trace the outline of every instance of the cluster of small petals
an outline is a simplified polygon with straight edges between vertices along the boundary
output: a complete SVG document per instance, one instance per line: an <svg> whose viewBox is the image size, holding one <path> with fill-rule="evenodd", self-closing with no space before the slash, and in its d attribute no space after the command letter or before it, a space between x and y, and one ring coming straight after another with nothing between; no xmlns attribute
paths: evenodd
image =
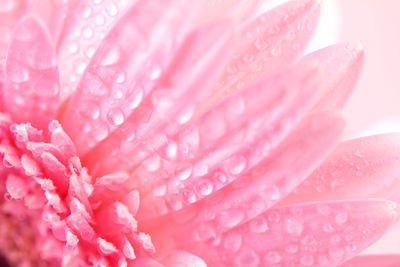
<svg viewBox="0 0 400 267"><path fill-rule="evenodd" d="M43 256L49 253L49 242L57 243L59 254L49 256L49 264L58 262L64 266L81 266L82 260L88 264L96 264L101 261L104 266L114 266L116 260L121 267L129 260L135 259L135 248L150 253L155 253L155 249L148 235L138 232L137 222L134 217L138 209L139 199L138 191L134 191L126 196L114 195L109 202L100 203L95 198L105 190L116 192L123 185L124 179L119 175L111 175L99 178L96 183L88 174L86 169L82 167L71 139L67 136L57 121L51 122L49 126L50 138L45 138L40 130L33 127L29 124L12 124L11 120L4 117L0 121L2 134L1 153L3 162L2 171L6 177L3 187L8 198L2 205L2 216L9 215L5 222L10 221L2 227L18 227L16 220L27 220L27 225L20 226L27 234L11 238L17 242L24 242L38 250L30 252L37 258L29 259L33 256L18 255L17 251L24 250L24 246L15 246L19 249L13 252L8 246L13 245L5 243L0 247L13 264L18 264L22 260L28 260L34 266L34 260L48 260ZM28 235L37 235L41 238L30 237L30 244L24 241ZM1 238L7 238L7 234L3 234ZM18 231L10 231L12 235ZM40 244L40 240L47 241Z"/></svg>

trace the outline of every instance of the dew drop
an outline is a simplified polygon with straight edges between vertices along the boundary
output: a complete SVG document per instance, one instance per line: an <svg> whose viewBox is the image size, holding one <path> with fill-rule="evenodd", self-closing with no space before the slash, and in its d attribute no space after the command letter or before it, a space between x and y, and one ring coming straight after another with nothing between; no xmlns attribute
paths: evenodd
<svg viewBox="0 0 400 267"><path fill-rule="evenodd" d="M90 17L90 16L92 12L92 11L90 7L86 7L83 11L82 14L82 18L86 19L86 18Z"/></svg>
<svg viewBox="0 0 400 267"><path fill-rule="evenodd" d="M279 47L275 47L271 49L271 55L274 56L279 56L281 53L281 48Z"/></svg>
<svg viewBox="0 0 400 267"><path fill-rule="evenodd" d="M78 46L76 44L72 44L69 48L69 52L72 54L76 53L78 50Z"/></svg>
<svg viewBox="0 0 400 267"><path fill-rule="evenodd" d="M261 51L265 50L268 46L262 38L260 38L256 40L255 43L256 48L260 51Z"/></svg>
<svg viewBox="0 0 400 267"><path fill-rule="evenodd" d="M197 176L203 176L207 174L208 172L208 168L207 164L200 162L196 164L194 168L194 175Z"/></svg>
<svg viewBox="0 0 400 267"><path fill-rule="evenodd" d="M234 157L230 159L228 159L227 164L227 169L230 173L234 175L238 175L244 171L246 166L246 159L242 156L238 156L240 157Z"/></svg>
<svg viewBox="0 0 400 267"><path fill-rule="evenodd" d="M341 224L345 224L347 222L348 218L348 214L346 212L342 212L338 214L335 217L335 222L340 225Z"/></svg>
<svg viewBox="0 0 400 267"><path fill-rule="evenodd" d="M166 184L162 184L160 185L155 187L155 189L153 191L154 196L161 197L165 196L167 191L167 189Z"/></svg>
<svg viewBox="0 0 400 267"><path fill-rule="evenodd" d="M91 101L85 101L87 102L82 102L79 106L79 108L81 115L88 118L95 119L99 118L100 113L100 109L98 105L95 103Z"/></svg>
<svg viewBox="0 0 400 267"><path fill-rule="evenodd" d="M159 66L155 65L156 66L153 66L150 72L150 76L148 77L152 80L155 80L159 78L161 75L162 70L161 69Z"/></svg>
<svg viewBox="0 0 400 267"><path fill-rule="evenodd" d="M196 190L200 195L205 196L210 195L212 193L213 189L213 184L208 180L203 180L196 184Z"/></svg>
<svg viewBox="0 0 400 267"><path fill-rule="evenodd" d="M100 26L104 24L105 23L105 19L102 15L98 15L100 16L97 16L95 20L96 24Z"/></svg>
<svg viewBox="0 0 400 267"><path fill-rule="evenodd" d="M230 209L232 210L227 210L220 213L218 219L219 222L223 227L232 228L238 225L242 222L244 218L244 214L241 210L235 209Z"/></svg>
<svg viewBox="0 0 400 267"><path fill-rule="evenodd" d="M201 242L207 241L208 240L212 238L215 238L216 234L216 233L213 227L207 224L203 224L199 226L199 227L194 233L194 235L195 239Z"/></svg>
<svg viewBox="0 0 400 267"><path fill-rule="evenodd" d="M289 218L286 224L286 229L289 234L296 235L300 235L303 231L303 222L301 219L297 218Z"/></svg>
<svg viewBox="0 0 400 267"><path fill-rule="evenodd" d="M281 261L281 257L279 253L275 251L271 251L267 253L265 257L265 260L269 262L270 263L279 263Z"/></svg>
<svg viewBox="0 0 400 267"><path fill-rule="evenodd" d="M118 14L118 10L117 6L113 3L111 3L107 5L106 10L107 8L107 13L111 16L116 16Z"/></svg>
<svg viewBox="0 0 400 267"><path fill-rule="evenodd" d="M191 176L192 172L192 167L189 167L185 169L184 170L179 172L177 176L178 179L183 181L184 180L188 179Z"/></svg>
<svg viewBox="0 0 400 267"><path fill-rule="evenodd" d="M124 121L125 120L123 112L119 109L114 109L107 113L107 118L110 123L115 126L121 125Z"/></svg>
<svg viewBox="0 0 400 267"><path fill-rule="evenodd" d="M27 69L23 67L19 66L19 67L13 69L10 76L11 80L16 83L20 83L28 81L30 77L29 74L28 69Z"/></svg>
<svg viewBox="0 0 400 267"><path fill-rule="evenodd" d="M186 123L191 119L194 114L194 107L195 106L191 105L190 106L186 108L179 114L178 114L177 118L177 122L181 124L185 124Z"/></svg>
<svg viewBox="0 0 400 267"><path fill-rule="evenodd" d="M142 101L143 99L143 92L144 91L140 90L130 96L129 99L129 107L130 109L134 109L138 107Z"/></svg>
<svg viewBox="0 0 400 267"><path fill-rule="evenodd" d="M184 198L187 201L185 202L192 203L196 202L197 198L195 194L196 193L194 193L190 191L187 190L182 193L182 194Z"/></svg>
<svg viewBox="0 0 400 267"><path fill-rule="evenodd" d="M93 31L91 28L85 28L83 33L86 38L89 39L92 37L93 37L94 32Z"/></svg>
<svg viewBox="0 0 400 267"><path fill-rule="evenodd" d="M268 216L268 220L272 223L279 223L280 219L280 215L278 213L274 212L270 213Z"/></svg>
<svg viewBox="0 0 400 267"><path fill-rule="evenodd" d="M253 219L250 223L250 230L256 233L263 233L268 230L268 225L266 219L263 217Z"/></svg>
<svg viewBox="0 0 400 267"><path fill-rule="evenodd" d="M242 243L242 238L240 234L234 232L227 235L224 240L224 246L227 250L235 252L240 250Z"/></svg>
<svg viewBox="0 0 400 267"><path fill-rule="evenodd" d="M239 255L235 258L235 262L238 267L254 267L258 266L260 260L259 259L258 255L252 250L248 248L247 248L243 250L239 253Z"/></svg>
<svg viewBox="0 0 400 267"><path fill-rule="evenodd" d="M122 71L117 77L116 82L116 83L120 84L124 83L126 79L126 75L125 72Z"/></svg>

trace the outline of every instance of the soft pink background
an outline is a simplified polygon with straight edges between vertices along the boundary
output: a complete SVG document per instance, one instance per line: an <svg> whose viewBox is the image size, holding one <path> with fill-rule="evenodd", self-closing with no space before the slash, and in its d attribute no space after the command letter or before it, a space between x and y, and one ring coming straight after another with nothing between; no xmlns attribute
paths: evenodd
<svg viewBox="0 0 400 267"><path fill-rule="evenodd" d="M349 40L360 39L365 48L365 64L357 87L345 111L348 121L346 137L371 134L382 132L395 131L400 132L400 18L399 12L400 8L400 0L338 0L340 19L338 40ZM368 250L369 253L400 253L400 227L397 227L378 243Z"/></svg>

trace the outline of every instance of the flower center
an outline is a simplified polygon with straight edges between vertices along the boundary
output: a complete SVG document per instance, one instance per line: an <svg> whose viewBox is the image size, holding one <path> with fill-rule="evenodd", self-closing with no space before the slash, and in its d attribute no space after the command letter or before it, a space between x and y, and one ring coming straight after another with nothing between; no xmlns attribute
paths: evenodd
<svg viewBox="0 0 400 267"><path fill-rule="evenodd" d="M82 166L73 143L57 121L50 122L48 133L37 129L28 124L14 124L7 115L0 113L0 153L3 163L0 167L3 185L1 188L6 199L0 202L3 213L2 226L9 231L0 232L1 240L8 240L0 245L0 249L11 263L20 266L23 260L34 266L37 260L50 263L57 261L67 266L75 264L109 266L126 266L128 262L143 254L155 253L155 249L148 234L139 232L135 216L139 206L139 193L135 190L124 190L124 183L129 179L129 174L124 172L110 174L94 179L88 174L87 169ZM33 256L22 255L30 252ZM56 247L60 254L54 253Z"/></svg>

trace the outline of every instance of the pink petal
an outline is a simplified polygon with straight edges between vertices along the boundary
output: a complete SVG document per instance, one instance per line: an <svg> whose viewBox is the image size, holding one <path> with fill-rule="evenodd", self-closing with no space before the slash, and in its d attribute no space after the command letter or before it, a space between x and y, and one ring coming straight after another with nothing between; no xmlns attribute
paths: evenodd
<svg viewBox="0 0 400 267"><path fill-rule="evenodd" d="M61 101L63 102L71 96L75 89L85 68L107 32L111 29L115 22L125 14L124 10L133 3L138 1L134 0L121 1L117 0L91 1L90 0L73 0L68 2L69 13L66 19L58 47L60 67L61 95Z"/></svg>
<svg viewBox="0 0 400 267"><path fill-rule="evenodd" d="M397 216L393 202L381 200L358 200L360 201L314 203L273 209L234 229L225 233L217 239L212 239L207 242L178 244L190 252L201 257L210 266L244 266L249 267L278 265L283 266L336 266L355 256L375 242L389 229Z"/></svg>
<svg viewBox="0 0 400 267"><path fill-rule="evenodd" d="M280 142L305 114L313 103L314 96L318 94L319 80L318 69L314 66L300 65L289 71L271 78L243 91L236 96L224 102L213 110L203 116L187 130L198 131L200 143L198 150L188 151L194 154L186 153L185 149L180 149L176 157L167 157L159 175L148 181L149 173L138 169L134 174L136 185L144 195L151 184L154 190L142 197L142 218L149 218L167 213L181 208L208 196L243 176L249 170L255 166L264 158L269 155ZM174 143L181 148L184 144L175 138L169 142ZM165 192L160 192L162 187Z"/></svg>
<svg viewBox="0 0 400 267"><path fill-rule="evenodd" d="M400 266L400 255L364 255L362 256L358 256L347 262L340 266L343 267L393 267Z"/></svg>
<svg viewBox="0 0 400 267"><path fill-rule="evenodd" d="M306 199L310 201L350 199L370 197L377 198L388 198L396 201L400 201L399 179L400 167L399 163L400 157L400 134L386 134L361 138L344 142L337 147L319 168L314 171L306 181L302 184L290 195L279 204L286 205L290 203L297 203L302 202Z"/></svg>
<svg viewBox="0 0 400 267"><path fill-rule="evenodd" d="M55 116L58 106L59 89L58 70L56 65L55 50L52 44L49 36L44 27L36 17L25 17L16 27L12 35L5 67L6 77L3 94L3 98L6 110L10 113L14 121L19 122L30 122L35 126L44 129Z"/></svg>
<svg viewBox="0 0 400 267"><path fill-rule="evenodd" d="M319 62L323 68L325 74L324 85L325 91L316 106L317 109L328 108L343 108L352 93L361 70L364 60L364 53L363 48L359 42L351 42L349 43L345 43L333 45L305 56L302 60L306 61Z"/></svg>
<svg viewBox="0 0 400 267"><path fill-rule="evenodd" d="M293 61L300 56L309 42L317 25L320 11L320 5L319 1L313 0L295 0L280 6L272 10L241 26L239 42L236 46L234 55L219 83L212 95L202 109L205 110L237 91L244 88L251 83L270 74L275 73Z"/></svg>
<svg viewBox="0 0 400 267"><path fill-rule="evenodd" d="M165 233L172 235L171 239L183 242L182 238L189 240L202 241L213 237L218 238L221 234L238 225L242 224L267 210L295 188L322 161L339 137L344 125L343 120L338 114L330 112L324 112L311 115L279 145L273 153L254 168L245 173L236 181L200 202L191 205L179 212L172 213L157 220L162 223ZM163 211L159 202L154 202L153 207L142 205L144 209L143 216L157 208L156 212L161 213L159 210ZM187 197L184 192L176 197L179 201L187 201ZM213 181L215 185L222 182L217 177ZM194 233L190 236L181 234L189 232ZM206 234L204 228L208 229L210 235ZM145 204L147 199L141 199ZM158 228L155 224L152 228Z"/></svg>
<svg viewBox="0 0 400 267"><path fill-rule="evenodd" d="M83 158L86 166L90 167L95 174L102 174L119 169L128 170L140 162L157 148L165 143L166 133L173 135L187 123L204 100L217 80L230 53L230 45L232 41L232 35L229 29L230 25L225 23L218 23L205 26L196 31L188 37L159 81L150 95L148 91L153 88L148 86L135 88L132 94L132 100L135 105L133 109L128 110L132 104L122 99L125 103L118 105L122 108L126 107L124 111L127 121L116 130L111 136ZM103 155L112 153L115 157L108 157L98 158L97 155ZM107 126L110 130L117 128L108 122ZM99 117L108 115L102 113ZM155 82L149 82L149 86Z"/></svg>
<svg viewBox="0 0 400 267"><path fill-rule="evenodd" d="M70 102L63 120L63 125L79 149L80 154L84 154L105 138L119 126L125 122L142 101L160 81L160 77L166 78L163 74L168 71L173 72L167 69L173 58L181 42L182 35L188 31L188 26L180 15L190 3L183 4L180 0L172 0L166 1L158 0L153 2L142 1L129 10L121 19L103 41L86 70L76 92ZM151 112L150 107L146 106L147 112ZM170 40L170 44L166 44L165 40ZM171 21L170 17L177 18Z"/></svg>

